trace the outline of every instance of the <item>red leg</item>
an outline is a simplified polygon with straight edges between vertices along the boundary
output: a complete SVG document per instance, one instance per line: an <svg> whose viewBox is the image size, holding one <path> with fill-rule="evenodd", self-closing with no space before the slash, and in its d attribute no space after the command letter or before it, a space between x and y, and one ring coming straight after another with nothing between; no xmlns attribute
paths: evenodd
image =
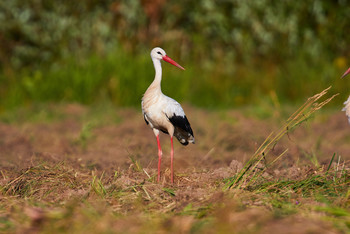
<svg viewBox="0 0 350 234"><path fill-rule="evenodd" d="M173 168L173 159L174 155L173 142L173 137L171 137L171 183L173 184L174 179Z"/></svg>
<svg viewBox="0 0 350 234"><path fill-rule="evenodd" d="M161 161L162 153L159 137L159 135L157 135L158 152L158 171L157 182L161 181L160 180L160 171Z"/></svg>

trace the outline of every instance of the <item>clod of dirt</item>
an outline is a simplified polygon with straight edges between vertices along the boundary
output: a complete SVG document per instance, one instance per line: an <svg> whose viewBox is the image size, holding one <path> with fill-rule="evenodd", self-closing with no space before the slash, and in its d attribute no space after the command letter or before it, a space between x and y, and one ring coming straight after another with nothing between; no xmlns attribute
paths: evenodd
<svg viewBox="0 0 350 234"><path fill-rule="evenodd" d="M236 171L234 171L229 167L223 167L221 168L215 169L212 173L212 177L218 179L222 179L232 177L236 174Z"/></svg>
<svg viewBox="0 0 350 234"><path fill-rule="evenodd" d="M236 173L240 171L243 167L243 164L240 162L236 160L232 160L229 166L232 170L232 171Z"/></svg>

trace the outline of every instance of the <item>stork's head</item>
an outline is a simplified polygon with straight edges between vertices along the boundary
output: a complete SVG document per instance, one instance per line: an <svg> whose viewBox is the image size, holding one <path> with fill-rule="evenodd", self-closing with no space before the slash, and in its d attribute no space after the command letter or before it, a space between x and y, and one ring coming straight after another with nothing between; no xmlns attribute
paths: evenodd
<svg viewBox="0 0 350 234"><path fill-rule="evenodd" d="M152 49L151 54L150 54L152 59L164 60L165 61L183 70L185 70L182 66L177 63L169 57L167 56L165 51L162 48L158 47L154 47L156 48Z"/></svg>
<svg viewBox="0 0 350 234"><path fill-rule="evenodd" d="M341 78L343 78L350 73L350 68L348 68L348 70L343 74Z"/></svg>

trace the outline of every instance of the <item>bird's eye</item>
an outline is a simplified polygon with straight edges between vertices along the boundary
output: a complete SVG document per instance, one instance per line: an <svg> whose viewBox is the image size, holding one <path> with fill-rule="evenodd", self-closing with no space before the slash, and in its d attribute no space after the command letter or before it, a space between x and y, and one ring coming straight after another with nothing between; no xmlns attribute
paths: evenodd
<svg viewBox="0 0 350 234"><path fill-rule="evenodd" d="M158 51L157 54L162 55L161 52Z"/></svg>

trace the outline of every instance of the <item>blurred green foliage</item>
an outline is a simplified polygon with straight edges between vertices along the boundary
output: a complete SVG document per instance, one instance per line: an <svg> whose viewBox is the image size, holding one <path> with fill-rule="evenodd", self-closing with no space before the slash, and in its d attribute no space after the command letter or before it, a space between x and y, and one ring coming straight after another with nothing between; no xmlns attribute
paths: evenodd
<svg viewBox="0 0 350 234"><path fill-rule="evenodd" d="M64 0L60 1L30 0L27 1L15 0L0 2L0 59L2 63L2 68L9 66L12 68L21 68L27 66L33 66L37 67L46 62L54 62L58 59L74 56L78 56L84 53L91 53L91 51L97 51L108 49L110 45L116 42L112 40L111 14L104 14L111 2L105 1L102 2L93 0L75 1Z"/></svg>
<svg viewBox="0 0 350 234"><path fill-rule="evenodd" d="M0 1L0 108L13 107L33 102L54 101L75 101L88 104L100 99L107 99L119 106L139 105L142 94L153 78L154 73L149 53L153 46L161 46L175 59L187 69L184 73L172 68L165 69L163 88L165 93L179 100L183 99L193 104L203 106L231 106L257 102L266 97L273 102L302 100L330 85L335 85L335 91L346 91L346 86L335 81L347 64L345 57L350 55L350 34L346 32L350 27L350 0L331 1L321 0L298 1L248 0L202 0L196 1L174 0L122 0L118 1L112 0L56 1L50 0Z"/></svg>

